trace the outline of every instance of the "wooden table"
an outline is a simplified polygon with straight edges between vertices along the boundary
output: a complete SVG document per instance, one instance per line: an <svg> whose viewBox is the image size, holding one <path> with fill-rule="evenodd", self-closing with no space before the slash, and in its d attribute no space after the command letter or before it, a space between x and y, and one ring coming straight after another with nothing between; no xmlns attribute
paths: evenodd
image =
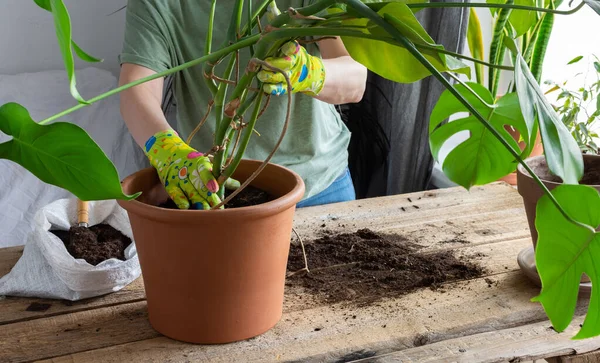
<svg viewBox="0 0 600 363"><path fill-rule="evenodd" d="M523 361L554 357L559 361L592 362L591 354L576 359L574 354L584 354L600 350L600 338L578 341L571 340L582 321L581 316L587 308L587 300L581 297L573 324L565 333L559 334L553 330L541 306L530 301L540 290L519 269L516 259L519 252L531 243L522 201L517 191L505 184L494 184L484 187L475 187L469 192L461 188L443 189L297 210L296 230L308 241L324 222L334 231L344 224L410 235L426 246L422 253L452 249L459 255L480 254L489 271L483 277L451 283L438 290L424 289L370 306L352 307L319 304L293 291L287 290L283 318L275 328L261 336L234 344L205 346L182 343L164 337L152 329L148 321L143 283L141 278L120 291L106 296L73 303L60 301L9 297L0 301L0 362L20 362L38 360L57 362L330 362L454 361L477 362ZM21 255L22 247L0 249L0 276L7 273ZM469 243L439 243L457 235ZM27 311L35 303L41 304L45 311ZM395 307L394 314L385 313L390 306Z"/></svg>

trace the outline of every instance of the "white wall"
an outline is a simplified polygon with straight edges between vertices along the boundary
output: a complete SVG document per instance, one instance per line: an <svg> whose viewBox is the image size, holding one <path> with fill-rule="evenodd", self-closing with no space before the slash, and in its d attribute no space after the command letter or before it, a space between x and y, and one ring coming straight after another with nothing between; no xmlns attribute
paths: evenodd
<svg viewBox="0 0 600 363"><path fill-rule="evenodd" d="M0 15L0 74L15 74L19 73L55 69L65 69L55 37L52 14L38 7L33 0L2 0L2 8ZM113 15L107 15L127 4L127 0L65 0L66 5L70 12L73 26L73 39L85 50L96 57L104 59L104 63L95 63L94 66L108 70L117 75L119 67L117 57L121 49L124 27L125 10L121 11ZM76 66L89 66L89 63L77 61Z"/></svg>

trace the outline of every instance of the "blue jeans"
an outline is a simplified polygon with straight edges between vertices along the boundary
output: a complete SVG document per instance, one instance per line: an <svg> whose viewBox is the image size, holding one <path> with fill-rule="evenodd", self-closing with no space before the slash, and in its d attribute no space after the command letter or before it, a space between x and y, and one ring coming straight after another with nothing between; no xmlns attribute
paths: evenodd
<svg viewBox="0 0 600 363"><path fill-rule="evenodd" d="M347 167L346 170L328 187L320 193L302 201L297 204L297 208L341 202L355 200L356 198L355 191L349 170Z"/></svg>

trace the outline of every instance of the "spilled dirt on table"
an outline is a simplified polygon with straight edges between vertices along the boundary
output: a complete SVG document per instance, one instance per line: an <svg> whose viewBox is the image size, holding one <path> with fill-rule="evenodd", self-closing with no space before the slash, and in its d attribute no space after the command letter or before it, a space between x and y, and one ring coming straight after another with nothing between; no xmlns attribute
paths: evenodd
<svg viewBox="0 0 600 363"><path fill-rule="evenodd" d="M348 302L362 305L372 303L387 297L404 295L422 288L436 289L448 282L481 277L486 270L475 262L463 257L457 257L453 251L418 253L424 247L410 241L407 237L396 234L381 234L368 229L360 229L352 233L335 233L324 231L323 236L312 241L304 241L310 273L299 272L305 265L301 247L296 241L292 244L288 261L288 277L286 281L287 288L301 287L305 293L312 295L320 303Z"/></svg>

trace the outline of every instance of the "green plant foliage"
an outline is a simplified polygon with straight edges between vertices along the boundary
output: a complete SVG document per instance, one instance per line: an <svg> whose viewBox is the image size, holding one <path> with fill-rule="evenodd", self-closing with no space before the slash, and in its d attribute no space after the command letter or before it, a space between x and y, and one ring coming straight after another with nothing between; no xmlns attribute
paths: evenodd
<svg viewBox="0 0 600 363"><path fill-rule="evenodd" d="M587 5L593 9L596 13L600 14L600 0L583 0Z"/></svg>
<svg viewBox="0 0 600 363"><path fill-rule="evenodd" d="M520 53L513 48L513 53L516 53L516 60L514 78L518 97L528 129L531 132L537 119L541 135L544 146L544 151L548 165L553 174L559 176L566 184L577 184L583 174L583 159L577 143L559 117L543 93Z"/></svg>
<svg viewBox="0 0 600 363"><path fill-rule="evenodd" d="M342 39L348 51L354 59L381 76L394 81L404 83L416 82L432 74L404 48L382 41L377 41L369 39L343 36ZM378 11L379 15L388 14L399 20L394 26L413 43L439 47L424 29L415 17L413 13L405 4L399 2L388 4ZM448 60L452 57L436 52L428 52L425 56L440 72L452 71L470 75L470 67L456 59ZM363 30L366 34L381 35L388 35L377 27L373 27L368 19L345 20L345 25L370 27ZM395 59L392 65L390 59Z"/></svg>
<svg viewBox="0 0 600 363"><path fill-rule="evenodd" d="M567 328L573 317L576 305L580 279L584 273L592 280L592 292L587 314L582 327L575 339L587 338L600 334L600 296L597 285L600 280L600 265L596 261L600 253L600 233L593 231L600 223L600 195L594 188L583 185L561 185L551 192L570 217L591 227L590 229L570 223L559 211L546 194L538 201L537 210L536 227L539 235L536 250L536 265L542 281L542 292L532 300L541 303L556 330L560 332Z"/></svg>
<svg viewBox="0 0 600 363"><path fill-rule="evenodd" d="M464 117L442 124L446 119L460 112L468 112L464 105L446 89L442 94L432 112L430 120L430 145L434 158L439 162L439 152L445 142L451 137L462 131L469 131L469 138L451 150L442 163L443 172L454 182L468 189L474 185L480 185L492 182L512 172L516 169L515 159L511 154L479 120L469 113ZM516 93L507 94L494 103L494 99L488 89L477 83L466 83L485 103L480 100L470 91L465 87L459 84L456 88L475 108L509 143L514 150L521 153L518 144L505 128L505 124L517 130L525 140L529 140L530 136L521 112Z"/></svg>
<svg viewBox="0 0 600 363"><path fill-rule="evenodd" d="M9 103L0 107L0 131L14 138L10 141L0 144L0 157L18 163L32 173L42 181L68 190L81 200L130 199L136 198L140 194L132 195L125 195L122 190L118 173L115 167L102 150L89 136L83 129L71 123L59 122L49 125L42 126L33 121L28 111L22 106L16 103Z"/></svg>
<svg viewBox="0 0 600 363"><path fill-rule="evenodd" d="M512 9L509 18L508 17L509 22L516 31L516 36L518 37L523 35L535 25L537 21L537 14L535 10ZM514 0L514 5L537 7L536 0ZM505 0L487 0L487 4L504 4L508 2ZM498 13L499 9L495 8L490 8L490 11L494 17Z"/></svg>
<svg viewBox="0 0 600 363"><path fill-rule="evenodd" d="M516 36L518 37L523 35L536 24L537 20L537 15L536 11L528 10L515 10L513 9L509 17L509 21L511 25L512 25L516 32ZM536 7L536 0L515 0L513 4L518 5Z"/></svg>
<svg viewBox="0 0 600 363"><path fill-rule="evenodd" d="M62 54L65 67L70 83L70 91L73 97L80 103L87 103L79 93L76 83L75 66L73 52L81 59L87 62L100 62L103 60L93 57L84 51L72 40L70 16L62 0L34 0L37 5L53 14L57 39Z"/></svg>
<svg viewBox="0 0 600 363"><path fill-rule="evenodd" d="M485 61L484 53L483 36L482 32L479 18L474 8L471 8L470 11L468 27L467 34L467 38L469 49L473 58L483 61ZM475 71L477 83L484 84L484 75L483 77L484 68L482 64L474 64Z"/></svg>
<svg viewBox="0 0 600 363"><path fill-rule="evenodd" d="M552 87L545 93L548 94L560 91L555 104L553 106L563 122L577 142L581 151L585 153L599 154L600 150L598 143L599 136L597 132L600 119L600 67L593 67L595 68L591 73L587 71L576 75L561 83L549 80L544 82ZM577 76L584 76L584 83L583 87L570 87L570 82L573 82ZM566 64L570 65L580 62L583 56L578 56ZM596 65L598 62L596 56L592 56L597 60L590 64ZM590 83L587 81L596 78Z"/></svg>

